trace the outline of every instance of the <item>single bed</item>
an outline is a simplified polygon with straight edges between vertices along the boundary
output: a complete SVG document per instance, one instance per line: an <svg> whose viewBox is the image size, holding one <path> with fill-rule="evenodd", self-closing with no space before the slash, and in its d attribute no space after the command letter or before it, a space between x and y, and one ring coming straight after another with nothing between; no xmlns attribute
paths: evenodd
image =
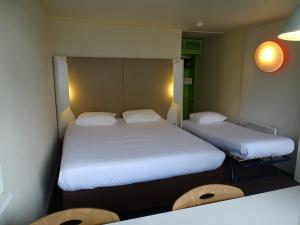
<svg viewBox="0 0 300 225"><path fill-rule="evenodd" d="M185 120L182 125L185 130L195 135L221 149L243 160L248 160L260 158L271 157L275 157L287 155L292 153L294 149L294 143L292 139L285 137L270 134L257 131L234 124L226 121L208 124L198 124L191 120Z"/></svg>
<svg viewBox="0 0 300 225"><path fill-rule="evenodd" d="M122 215L152 209L156 209L171 206L172 202L182 193L195 186L214 182L221 182L223 174L219 169L225 158L225 154L217 148L162 119L155 122L128 124L122 119L117 119L117 123L111 126L81 127L72 122L68 127L64 139L63 152L58 182L59 187L63 190L63 208L86 207L100 207L114 211Z"/></svg>

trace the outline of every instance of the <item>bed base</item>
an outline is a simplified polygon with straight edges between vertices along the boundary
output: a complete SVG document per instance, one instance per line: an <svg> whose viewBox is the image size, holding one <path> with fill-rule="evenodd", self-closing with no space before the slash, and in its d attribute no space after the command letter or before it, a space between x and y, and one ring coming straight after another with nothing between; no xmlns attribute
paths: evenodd
<svg viewBox="0 0 300 225"><path fill-rule="evenodd" d="M173 204L182 194L195 187L202 185L216 183L223 183L226 179L224 167L219 167L221 168L212 171L188 175L181 176L165 179L120 186L112 187L102 187L90 190L83 190L67 192L63 192L63 209L82 207L89 207L107 209L115 212L123 219L127 219L143 215L143 216L165 211L171 210Z"/></svg>
<svg viewBox="0 0 300 225"><path fill-rule="evenodd" d="M240 178L236 175L233 164L236 163L246 168L251 168L259 166L269 166L270 170L271 171L267 174L261 176L272 175L276 174L276 171L273 165L289 161L290 160L290 156L285 156L271 157L261 158L249 160L244 160L242 159L227 153L230 163L231 181L233 182L237 182L242 179L244 179L255 178L252 176L248 177Z"/></svg>

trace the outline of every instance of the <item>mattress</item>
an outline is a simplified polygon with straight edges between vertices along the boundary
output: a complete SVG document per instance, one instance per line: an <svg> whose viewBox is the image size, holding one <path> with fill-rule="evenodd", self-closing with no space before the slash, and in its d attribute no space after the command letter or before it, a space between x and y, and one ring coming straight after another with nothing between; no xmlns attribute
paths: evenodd
<svg viewBox="0 0 300 225"><path fill-rule="evenodd" d="M225 158L225 154L214 146L163 120L155 122L130 124L126 124L123 119L118 119L117 123L111 126L83 127L78 126L74 123L70 124L67 129L64 140L62 159L60 169L58 183L59 187L65 191L72 191L88 189L93 189L99 187L117 186L172 177L182 175L202 172L216 169L221 166Z"/></svg>
<svg viewBox="0 0 300 225"><path fill-rule="evenodd" d="M292 139L286 137L278 136L257 131L246 128L226 121L204 125L200 125L190 120L184 120L183 123L183 129L195 135L221 149L228 152L233 155L245 160L268 157L273 157L287 155L293 152L294 148L294 143Z"/></svg>

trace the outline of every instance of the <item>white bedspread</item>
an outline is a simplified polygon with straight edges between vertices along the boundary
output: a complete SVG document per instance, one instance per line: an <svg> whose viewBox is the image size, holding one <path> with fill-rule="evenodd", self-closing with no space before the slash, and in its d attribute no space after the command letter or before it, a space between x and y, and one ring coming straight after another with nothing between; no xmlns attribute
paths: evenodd
<svg viewBox="0 0 300 225"><path fill-rule="evenodd" d="M126 124L122 119L118 119L117 124L110 126L86 127L81 127L77 126L73 123L68 126L64 141L63 152L58 183L59 187L65 191L72 191L86 189L92 189L98 187L115 186L166 178L188 174L213 170L221 166L225 158L224 153L213 146L181 129L174 126L163 120L157 122L153 122L136 124Z"/></svg>
<svg viewBox="0 0 300 225"><path fill-rule="evenodd" d="M271 157L287 155L293 152L294 148L294 143L292 139L280 136L277 136L252 130L229 122L222 122L205 125L199 125L194 122L186 119L183 123L183 129L184 129L206 141L225 151L229 151L231 154L239 157L246 160L250 159L267 157Z"/></svg>

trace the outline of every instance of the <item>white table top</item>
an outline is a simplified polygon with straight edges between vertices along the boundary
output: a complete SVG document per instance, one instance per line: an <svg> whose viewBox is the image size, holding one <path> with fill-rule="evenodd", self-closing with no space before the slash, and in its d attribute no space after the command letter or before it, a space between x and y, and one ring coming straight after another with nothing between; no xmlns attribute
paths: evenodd
<svg viewBox="0 0 300 225"><path fill-rule="evenodd" d="M170 212L129 220L114 223L114 225L203 225L281 225L300 225L300 186L295 186L297 187L288 188L256 195L210 204L186 209Z"/></svg>

